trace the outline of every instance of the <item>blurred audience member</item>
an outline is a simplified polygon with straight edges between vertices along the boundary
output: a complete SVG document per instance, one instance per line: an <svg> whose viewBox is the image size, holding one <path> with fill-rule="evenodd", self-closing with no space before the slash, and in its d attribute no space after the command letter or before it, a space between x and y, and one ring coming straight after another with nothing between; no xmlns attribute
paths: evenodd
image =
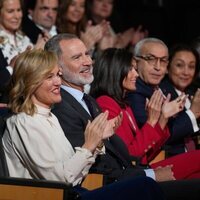
<svg viewBox="0 0 200 200"><path fill-rule="evenodd" d="M140 40L147 36L148 34L147 30L143 31L141 26L138 27L138 29L130 28L122 33L116 34L111 26L109 26L109 31L107 31L107 35L106 33L103 38L99 44L99 48L101 49L105 49L110 47L114 47L123 48L128 46L129 44L134 45ZM92 20L94 24L98 24L102 22L104 20L108 20L112 14L114 7L113 9L114 4L114 0L100 0L102 1L96 0L88 0L87 3L87 10L88 18Z"/></svg>
<svg viewBox="0 0 200 200"><path fill-rule="evenodd" d="M6 58L8 64L10 64L12 58L19 54L21 52L25 51L28 47L32 47L32 45L28 37L23 34L20 30L21 23L22 17L22 5L20 0L0 0L0 47L4 56L4 58Z"/></svg>
<svg viewBox="0 0 200 200"><path fill-rule="evenodd" d="M168 142L169 144L168 149L169 153L171 147L172 151L178 146L183 146L182 151L187 151L191 150L193 142L193 149L195 149L195 145L191 137L195 136L195 135L199 130L198 122L200 115L200 89L196 90L192 87L191 89L191 85L193 81L197 76L199 72L199 57L197 52L191 47L185 44L176 44L170 51L169 58L168 71L168 75L163 80L160 85L160 87L165 95L171 93L171 99L174 99L184 93L188 95L185 106L184 111L179 113L176 117L170 118L168 125L173 135Z"/></svg>
<svg viewBox="0 0 200 200"><path fill-rule="evenodd" d="M33 44L36 44L39 37L44 37L46 40L53 36L57 34L57 30L55 25L56 21L58 5L58 0L27 0L26 3L26 14L23 18L22 25L22 29L25 34L30 38Z"/></svg>
<svg viewBox="0 0 200 200"><path fill-rule="evenodd" d="M61 33L69 33L77 35L84 43L87 47L90 50L95 48L95 46L100 40L103 36L104 33L108 27L107 23L103 22L98 25L92 25L91 21L87 21L85 13L85 0L62 0L61 5L60 3L59 10L57 19L57 23L58 31Z"/></svg>

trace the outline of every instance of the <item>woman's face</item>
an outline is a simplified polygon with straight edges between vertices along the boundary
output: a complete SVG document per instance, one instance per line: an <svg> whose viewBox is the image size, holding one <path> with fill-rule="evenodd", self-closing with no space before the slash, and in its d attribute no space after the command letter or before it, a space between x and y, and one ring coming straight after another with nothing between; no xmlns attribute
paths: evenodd
<svg viewBox="0 0 200 200"><path fill-rule="evenodd" d="M192 52L186 51L180 51L176 53L171 62L168 71L169 77L172 81L174 85L178 90L183 91L191 84L195 75L196 63L196 59Z"/></svg>
<svg viewBox="0 0 200 200"><path fill-rule="evenodd" d="M132 91L136 90L136 82L138 75L138 74L136 70L136 63L133 59L132 64L129 71L127 75L127 77L125 77L122 84L123 86L124 91Z"/></svg>
<svg viewBox="0 0 200 200"><path fill-rule="evenodd" d="M103 19L107 19L112 14L113 4L113 0L93 0L92 9L92 14L95 16L99 17Z"/></svg>
<svg viewBox="0 0 200 200"><path fill-rule="evenodd" d="M49 73L47 77L42 83L36 90L33 95L32 98L33 103L41 106L46 108L50 108L51 105L55 103L57 103L61 101L60 89L61 81L61 77L60 79L61 74L60 70L58 66L54 66L56 67Z"/></svg>
<svg viewBox="0 0 200 200"><path fill-rule="evenodd" d="M18 30L21 24L22 17L22 13L20 1L18 0L4 0L2 9L0 11L0 23L3 28L7 31L11 33L13 33L17 30Z"/></svg>
<svg viewBox="0 0 200 200"><path fill-rule="evenodd" d="M68 8L66 15L67 20L71 22L72 23L76 24L77 23L82 19L85 12L85 0L72 0L72 1Z"/></svg>

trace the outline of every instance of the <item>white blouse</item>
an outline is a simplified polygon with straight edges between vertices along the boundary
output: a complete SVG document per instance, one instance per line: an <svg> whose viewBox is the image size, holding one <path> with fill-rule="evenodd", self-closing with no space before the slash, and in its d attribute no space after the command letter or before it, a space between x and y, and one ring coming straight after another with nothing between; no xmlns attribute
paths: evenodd
<svg viewBox="0 0 200 200"><path fill-rule="evenodd" d="M95 161L95 156L87 149L76 147L76 151L75 153L71 145L65 136L57 119L49 109L37 106L38 112L32 116L22 113L17 114L7 119L7 127L4 133L3 140L3 144L10 176L13 177L30 178L51 180L64 181L71 183L74 185L80 183L84 176L88 174L89 169Z"/></svg>
<svg viewBox="0 0 200 200"><path fill-rule="evenodd" d="M9 33L2 29L0 29L0 47L4 56L7 60L8 64L10 64L10 62L12 59L14 57L20 53L21 53L26 50L28 46L34 47L33 46L33 45L28 37L24 35L19 31L14 35Z"/></svg>

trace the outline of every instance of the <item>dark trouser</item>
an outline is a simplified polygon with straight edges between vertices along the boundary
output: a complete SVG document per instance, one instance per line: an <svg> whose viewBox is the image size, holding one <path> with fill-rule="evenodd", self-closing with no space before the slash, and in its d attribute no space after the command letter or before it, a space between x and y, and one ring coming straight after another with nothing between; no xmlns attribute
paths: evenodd
<svg viewBox="0 0 200 200"><path fill-rule="evenodd" d="M199 200L200 198L200 179L193 179L189 180L184 180L172 181L168 181L160 183L159 184L165 195L166 199L167 200Z"/></svg>
<svg viewBox="0 0 200 200"><path fill-rule="evenodd" d="M157 183L152 179L147 177L136 177L121 181L120 181L110 184L98 189L90 191L86 191L81 188L76 188L74 189L80 193L80 199L85 200L112 200L110 199L119 200L138 200L136 199L143 200L165 200L164 195L161 189Z"/></svg>

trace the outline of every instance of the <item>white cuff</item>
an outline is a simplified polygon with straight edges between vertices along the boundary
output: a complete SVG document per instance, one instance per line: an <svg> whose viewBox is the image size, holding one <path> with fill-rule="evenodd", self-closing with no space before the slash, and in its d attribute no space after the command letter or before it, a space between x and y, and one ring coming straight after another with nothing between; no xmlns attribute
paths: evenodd
<svg viewBox="0 0 200 200"><path fill-rule="evenodd" d="M146 176L152 178L154 181L156 179L155 174L153 169L146 169L144 170L146 175Z"/></svg>
<svg viewBox="0 0 200 200"><path fill-rule="evenodd" d="M13 73L13 67L9 66L6 67L10 74L11 76Z"/></svg>
<svg viewBox="0 0 200 200"><path fill-rule="evenodd" d="M199 131L199 127L198 126L197 121L193 113L189 108L186 112L186 113L189 117L191 121L193 128L194 132L195 132Z"/></svg>

